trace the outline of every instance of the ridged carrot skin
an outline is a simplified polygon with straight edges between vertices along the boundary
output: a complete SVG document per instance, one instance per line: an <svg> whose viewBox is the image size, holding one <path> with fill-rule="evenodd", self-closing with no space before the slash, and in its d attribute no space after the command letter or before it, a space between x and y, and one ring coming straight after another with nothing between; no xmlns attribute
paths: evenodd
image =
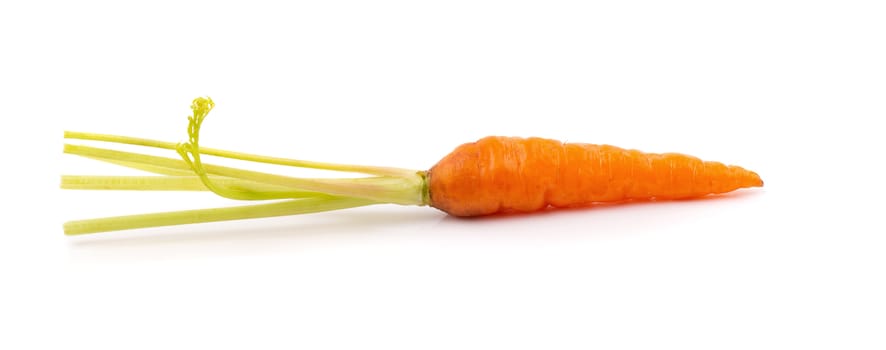
<svg viewBox="0 0 886 350"><path fill-rule="evenodd" d="M691 156L675 153L657 154L619 148L614 146L563 142L541 138L523 138L491 136L472 143L461 145L435 165L428 173L430 205L454 216L476 216L507 212L533 212L549 207L577 207L594 203L652 199L682 199L729 192L742 188L764 186L761 178L755 173L737 166L728 166L718 162L706 161Z"/></svg>

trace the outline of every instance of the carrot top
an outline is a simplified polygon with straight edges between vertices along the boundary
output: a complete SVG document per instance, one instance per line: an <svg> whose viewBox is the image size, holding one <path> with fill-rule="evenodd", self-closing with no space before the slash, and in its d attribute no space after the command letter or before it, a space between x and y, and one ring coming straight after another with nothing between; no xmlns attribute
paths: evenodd
<svg viewBox="0 0 886 350"><path fill-rule="evenodd" d="M152 176L104 176L62 175L61 188L88 190L155 190L210 191L222 197L240 200L274 200L265 204L123 216L73 221L64 224L64 234L73 235L139 228L205 222L291 215L342 209L375 204L428 205L427 173L423 171L386 167L327 163L263 156L201 147L199 143L200 129L205 118L214 107L214 102L208 97L195 98L191 106L193 114L188 117L188 143L175 143L130 137L66 131L63 136L67 139L88 140L174 150L180 158L169 158L81 145L64 144L64 152L156 174ZM207 155L260 163L370 175L356 178L298 178L204 163L201 155Z"/></svg>

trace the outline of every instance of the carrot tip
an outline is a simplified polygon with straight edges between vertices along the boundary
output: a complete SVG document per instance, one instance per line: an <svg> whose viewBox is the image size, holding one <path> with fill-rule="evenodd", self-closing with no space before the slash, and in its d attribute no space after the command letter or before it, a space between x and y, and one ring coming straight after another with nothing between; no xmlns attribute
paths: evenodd
<svg viewBox="0 0 886 350"><path fill-rule="evenodd" d="M751 172L751 176L748 187L762 187L764 186L764 182L758 174Z"/></svg>

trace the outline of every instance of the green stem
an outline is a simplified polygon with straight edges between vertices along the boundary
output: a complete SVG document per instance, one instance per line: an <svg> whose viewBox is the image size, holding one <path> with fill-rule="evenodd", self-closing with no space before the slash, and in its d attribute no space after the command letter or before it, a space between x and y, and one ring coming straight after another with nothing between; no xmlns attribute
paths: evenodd
<svg viewBox="0 0 886 350"><path fill-rule="evenodd" d="M123 216L84 220L71 221L64 224L64 231L66 235L77 235L120 230L210 222L261 218L312 213L357 207L374 204L375 202L363 199L342 197L325 196L321 195L317 197L282 201L274 203L244 206L192 210Z"/></svg>
<svg viewBox="0 0 886 350"><path fill-rule="evenodd" d="M351 172L383 176L409 176L415 174L416 170L388 167L384 167L330 163L318 162L265 156L210 148L200 147L199 151L201 154L269 164L335 171ZM175 150L178 143L123 136L69 131L65 131L64 137L68 139L77 139L117 143Z"/></svg>
<svg viewBox="0 0 886 350"><path fill-rule="evenodd" d="M63 175L61 181L61 189L88 190L125 190L148 191L208 191L198 176L97 176ZM274 199L299 198L315 196L319 193L313 192L292 190L284 187L269 185L243 180L219 177L214 177L213 181L243 192L261 192L270 196Z"/></svg>
<svg viewBox="0 0 886 350"><path fill-rule="evenodd" d="M92 157L83 155L83 157L108 163L130 168L160 175L175 176L193 176L193 171L182 170L155 165L134 162L115 160L103 158Z"/></svg>
<svg viewBox="0 0 886 350"><path fill-rule="evenodd" d="M194 176L93 176L63 175L61 179L61 189L89 190L126 190L149 191L207 191L200 179ZM219 183L228 179L218 179Z"/></svg>
<svg viewBox="0 0 886 350"><path fill-rule="evenodd" d="M208 164L202 164L208 174L253 181L295 189L302 191L320 192L332 195L363 198L377 202L411 205L424 205L423 196L423 187L425 180L422 173L417 172L408 177L384 177L321 179L296 178ZM87 146L64 144L64 153L88 157L143 164L181 170L190 170L189 166L182 160L128 152L105 149ZM256 199L272 199L262 198L258 193Z"/></svg>

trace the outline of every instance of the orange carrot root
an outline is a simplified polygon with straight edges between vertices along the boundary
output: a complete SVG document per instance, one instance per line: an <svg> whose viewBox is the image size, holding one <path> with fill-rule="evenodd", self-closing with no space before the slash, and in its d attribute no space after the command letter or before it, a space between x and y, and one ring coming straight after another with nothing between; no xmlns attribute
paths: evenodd
<svg viewBox="0 0 886 350"><path fill-rule="evenodd" d="M589 205L593 203L643 199L682 199L729 192L742 188L764 186L761 178L755 173L737 166L728 166L718 162L703 161L695 157L674 153L656 154L624 149L607 145L564 143L554 140L539 138L486 137L476 142L464 144L445 157L429 171L429 185L430 205L455 216L473 216L507 212L531 212L549 207L569 207Z"/></svg>

